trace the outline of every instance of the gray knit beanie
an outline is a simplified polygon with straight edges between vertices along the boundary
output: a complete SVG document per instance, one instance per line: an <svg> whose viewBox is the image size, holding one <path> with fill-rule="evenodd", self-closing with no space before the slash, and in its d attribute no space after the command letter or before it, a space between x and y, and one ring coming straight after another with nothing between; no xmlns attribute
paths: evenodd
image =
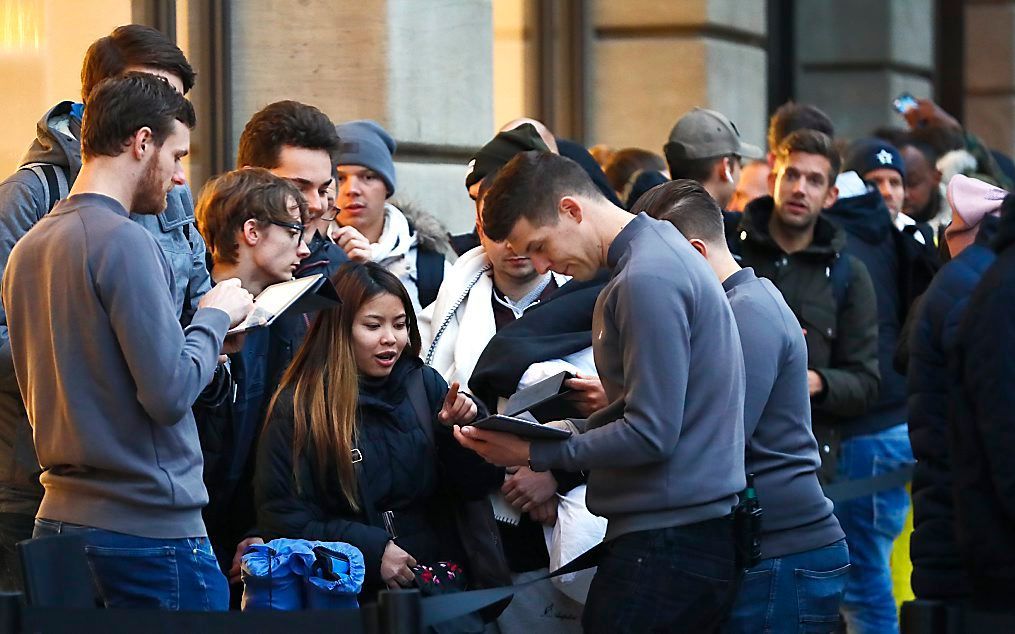
<svg viewBox="0 0 1015 634"><path fill-rule="evenodd" d="M365 167L377 173L385 183L388 198L395 192L395 172L392 156L396 148L396 143L387 131L373 120L356 120L337 125L336 129L340 142L336 165L357 165Z"/></svg>

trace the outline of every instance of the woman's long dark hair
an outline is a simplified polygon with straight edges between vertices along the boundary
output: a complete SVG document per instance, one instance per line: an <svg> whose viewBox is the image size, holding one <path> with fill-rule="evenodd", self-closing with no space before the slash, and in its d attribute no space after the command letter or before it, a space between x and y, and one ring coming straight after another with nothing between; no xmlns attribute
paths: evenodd
<svg viewBox="0 0 1015 634"><path fill-rule="evenodd" d="M357 483L351 455L357 441L358 372L352 346L352 330L355 317L362 306L375 297L387 293L399 298L405 310L409 341L402 354L420 355L420 333L410 297L398 278L376 263L359 264L350 262L342 266L331 279L342 302L341 306L320 312L311 326L300 348L282 378L268 409L269 417L276 406L279 394L292 385L294 422L293 449L294 478L302 453L310 448L316 463L314 477L322 488L333 474L338 476L343 495L353 508L357 508Z"/></svg>

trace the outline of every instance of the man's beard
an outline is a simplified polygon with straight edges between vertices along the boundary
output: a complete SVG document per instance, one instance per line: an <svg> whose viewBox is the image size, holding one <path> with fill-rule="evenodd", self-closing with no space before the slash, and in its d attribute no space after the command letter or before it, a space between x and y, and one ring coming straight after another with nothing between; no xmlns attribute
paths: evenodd
<svg viewBox="0 0 1015 634"><path fill-rule="evenodd" d="M164 184L158 176L158 157L154 156L149 162L139 181L130 205L130 212L142 215L155 215L163 212L167 205L167 194Z"/></svg>

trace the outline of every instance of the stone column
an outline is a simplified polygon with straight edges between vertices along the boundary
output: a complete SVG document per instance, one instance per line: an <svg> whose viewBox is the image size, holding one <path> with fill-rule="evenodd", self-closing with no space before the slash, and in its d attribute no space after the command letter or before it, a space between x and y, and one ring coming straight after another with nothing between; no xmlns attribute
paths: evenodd
<svg viewBox="0 0 1015 634"><path fill-rule="evenodd" d="M436 5L415 0L339 0L334 2L247 0L233 4L232 53L233 136L236 140L250 116L264 105L280 99L295 99L319 107L337 123L358 118L374 118L394 136L400 146L396 156L397 189L393 199L412 203L442 219L451 231L467 231L474 220L474 207L464 187L467 161L475 149L487 141L492 127L492 12L490 0L446 0Z"/></svg>
<svg viewBox="0 0 1015 634"><path fill-rule="evenodd" d="M966 79L965 124L969 130L983 138L989 145L1010 155L1015 153L1015 40L1015 2L1007 0L996 2L969 2L966 7L966 51L965 74Z"/></svg>
<svg viewBox="0 0 1015 634"><path fill-rule="evenodd" d="M661 153L673 123L696 105L721 111L734 121L747 142L763 145L767 121L766 0L629 0L624 2L592 0L592 78L590 142L623 147L634 146Z"/></svg>
<svg viewBox="0 0 1015 634"><path fill-rule="evenodd" d="M835 123L837 136L852 138L869 135L874 128L891 124L905 126L904 121L893 110L892 101L900 93L909 92L918 97L933 97L934 33L934 0L808 0L795 4L798 62L797 99L817 106L826 112Z"/></svg>

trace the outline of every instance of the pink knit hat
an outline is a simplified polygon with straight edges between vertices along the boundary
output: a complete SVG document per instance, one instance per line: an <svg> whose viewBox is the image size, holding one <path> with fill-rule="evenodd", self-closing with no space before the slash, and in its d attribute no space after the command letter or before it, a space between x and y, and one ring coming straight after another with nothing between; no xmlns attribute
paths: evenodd
<svg viewBox="0 0 1015 634"><path fill-rule="evenodd" d="M945 236L951 256L954 257L974 241L981 221L988 214L998 216L1001 204L1008 192L978 179L959 174L952 177L947 186L947 199L952 210L952 223L945 229Z"/></svg>

